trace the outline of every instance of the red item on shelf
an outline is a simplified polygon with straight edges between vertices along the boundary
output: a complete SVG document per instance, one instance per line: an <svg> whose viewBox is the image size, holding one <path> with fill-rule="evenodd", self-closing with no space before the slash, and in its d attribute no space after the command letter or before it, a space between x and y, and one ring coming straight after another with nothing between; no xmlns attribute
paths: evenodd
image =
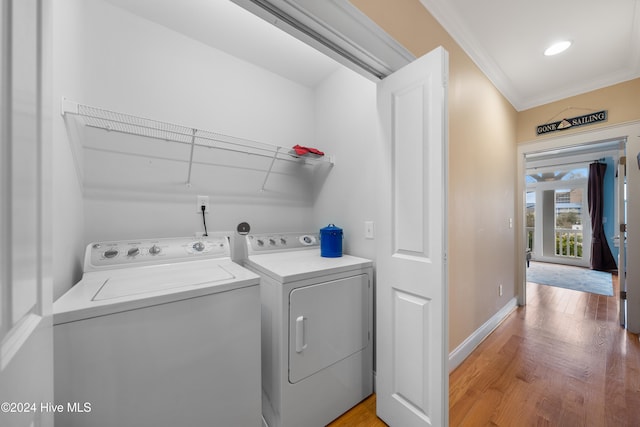
<svg viewBox="0 0 640 427"><path fill-rule="evenodd" d="M293 148L296 153L297 154L301 156L310 153L321 156L325 155L323 154L325 153L315 148L310 147L306 147L298 145L295 145Z"/></svg>

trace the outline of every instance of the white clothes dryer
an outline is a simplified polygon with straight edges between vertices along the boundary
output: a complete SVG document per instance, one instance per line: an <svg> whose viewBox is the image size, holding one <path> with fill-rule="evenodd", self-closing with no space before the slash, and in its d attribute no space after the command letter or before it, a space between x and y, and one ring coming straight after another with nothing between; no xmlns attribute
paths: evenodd
<svg viewBox="0 0 640 427"><path fill-rule="evenodd" d="M308 233L279 233L246 236L248 257L243 265L261 275L262 339L262 413L268 427L320 427L326 425L371 394L373 378L372 309L372 261L348 255L336 258L321 258L318 234Z"/></svg>
<svg viewBox="0 0 640 427"><path fill-rule="evenodd" d="M198 238L147 239L89 244L86 250L83 279L54 303L54 399L64 409L55 416L56 425L68 427L159 426L261 426L259 280L257 275L230 260L229 233L210 233L209 237Z"/></svg>

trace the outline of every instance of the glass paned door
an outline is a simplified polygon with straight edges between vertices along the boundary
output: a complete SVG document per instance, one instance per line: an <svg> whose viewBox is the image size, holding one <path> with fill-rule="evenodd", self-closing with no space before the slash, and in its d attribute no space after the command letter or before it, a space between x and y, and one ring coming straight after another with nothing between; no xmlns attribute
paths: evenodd
<svg viewBox="0 0 640 427"><path fill-rule="evenodd" d="M534 168L527 170L526 181L527 185L525 214L526 230L527 258L538 261L584 266L588 265L590 256L591 228L586 197L588 169L584 166L574 164L563 167L553 166L545 168Z"/></svg>
<svg viewBox="0 0 640 427"><path fill-rule="evenodd" d="M555 189L555 255L562 257L577 258L581 259L583 256L583 214L583 200L584 192L582 188L571 188L567 189Z"/></svg>
<svg viewBox="0 0 640 427"><path fill-rule="evenodd" d="M526 196L526 233L527 251L529 254L534 252L535 248L535 222L536 214L535 216L536 204L536 191L527 191Z"/></svg>

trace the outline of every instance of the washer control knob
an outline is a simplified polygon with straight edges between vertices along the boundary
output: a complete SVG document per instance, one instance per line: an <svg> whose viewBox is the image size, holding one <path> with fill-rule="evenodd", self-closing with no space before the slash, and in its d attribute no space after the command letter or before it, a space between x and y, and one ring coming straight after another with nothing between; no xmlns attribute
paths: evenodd
<svg viewBox="0 0 640 427"><path fill-rule="evenodd" d="M316 245L317 243L317 238L313 235L303 235L299 237L299 241L303 246L307 246Z"/></svg>
<svg viewBox="0 0 640 427"><path fill-rule="evenodd" d="M149 248L149 253L152 255L157 255L161 252L161 248L158 246L154 244L153 246Z"/></svg>
<svg viewBox="0 0 640 427"><path fill-rule="evenodd" d="M113 248L111 249L109 249L104 252L104 257L107 258L113 258L117 256L118 254L118 250Z"/></svg>
<svg viewBox="0 0 640 427"><path fill-rule="evenodd" d="M269 239L269 243L271 246L275 246L276 244L276 240L272 238Z"/></svg>
<svg viewBox="0 0 640 427"><path fill-rule="evenodd" d="M132 257L137 255L140 253L140 249L137 247L133 247L128 250L127 255Z"/></svg>
<svg viewBox="0 0 640 427"><path fill-rule="evenodd" d="M192 246L194 250L198 252L202 252L205 248L205 247L204 243L199 241L199 242L194 243Z"/></svg>
<svg viewBox="0 0 640 427"><path fill-rule="evenodd" d="M264 246L264 241L260 239L257 240L257 245L261 247Z"/></svg>
<svg viewBox="0 0 640 427"><path fill-rule="evenodd" d="M282 245L286 245L287 243L286 239L284 238L280 238L280 242Z"/></svg>

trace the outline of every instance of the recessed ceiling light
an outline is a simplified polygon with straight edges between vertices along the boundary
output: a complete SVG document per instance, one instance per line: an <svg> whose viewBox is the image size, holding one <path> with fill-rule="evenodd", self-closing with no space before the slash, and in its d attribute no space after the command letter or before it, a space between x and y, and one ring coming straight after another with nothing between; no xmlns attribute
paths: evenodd
<svg viewBox="0 0 640 427"><path fill-rule="evenodd" d="M572 43L571 41L562 41L553 44L544 51L544 55L546 56L550 56L558 54L564 51L570 47Z"/></svg>

